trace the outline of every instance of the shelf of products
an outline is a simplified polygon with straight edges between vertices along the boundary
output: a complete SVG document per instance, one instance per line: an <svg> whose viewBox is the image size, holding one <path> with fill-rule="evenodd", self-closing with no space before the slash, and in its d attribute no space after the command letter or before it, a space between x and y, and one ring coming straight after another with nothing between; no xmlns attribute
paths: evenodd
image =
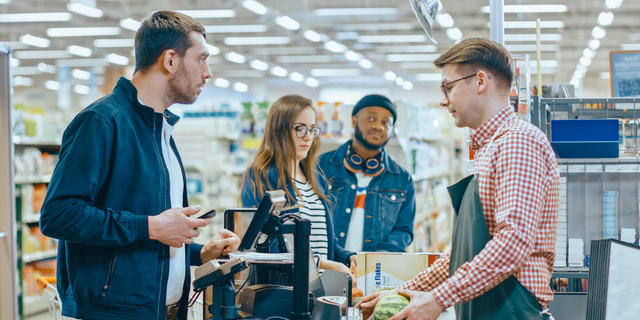
<svg viewBox="0 0 640 320"><path fill-rule="evenodd" d="M43 235L39 226L40 211L54 167L57 162L59 147L59 141L15 136L13 139L15 150L14 160L16 181L16 206L18 250L19 261L18 270L20 281L19 309L21 318L44 311L48 306L48 298L36 284L37 276L55 276L56 268L57 240L49 238Z"/></svg>

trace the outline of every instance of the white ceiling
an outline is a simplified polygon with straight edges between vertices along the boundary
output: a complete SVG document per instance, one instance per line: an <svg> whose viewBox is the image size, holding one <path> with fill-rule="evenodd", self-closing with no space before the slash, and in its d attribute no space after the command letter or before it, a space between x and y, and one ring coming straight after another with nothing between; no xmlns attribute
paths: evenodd
<svg viewBox="0 0 640 320"><path fill-rule="evenodd" d="M66 63L83 70L96 66L98 74L111 65L103 57L112 53L128 57L133 65L132 47L96 47L96 40L109 39L133 39L134 31L120 27L120 21L129 18L140 21L153 10L231 10L232 18L197 18L208 30L207 41L221 51L210 59L214 79L220 77L235 82L255 83L256 79L264 79L266 85L303 85L289 79L275 76L268 71L256 70L250 66L250 61L256 59L266 62L269 67L279 66L287 70L317 79L320 86L340 86L357 84L361 87L390 83L384 77L385 72L390 71L417 86L427 85L423 81L439 71L433 67L431 61L455 43L447 37L447 29L435 22L433 33L437 46L430 41L413 13L409 0L324 0L257 0L269 9L266 14L260 15L246 9L240 0L184 0L180 1L158 0L96 0L96 6L104 12L102 18L93 18L72 12L70 21L54 22L3 22L7 16L0 16L0 41L9 43L13 48L14 57L20 60L19 68L14 69L14 74L32 78L35 86L42 85L43 81L57 79L54 66ZM532 23L539 17L543 23L559 21L564 25L541 29L543 36L560 37L558 40L542 41L543 49L542 55L543 67L543 83L569 82L590 40L600 12L611 11L615 17L612 24L603 28L606 32L585 75L585 81L599 81L602 72L609 72L609 52L635 47L640 51L640 0L624 0L618 9L607 10L603 0L505 0L505 5L523 4L566 5L568 11L561 13L505 13L505 25L515 21L528 21ZM440 12L449 14L464 38L479 36L489 38L489 13L484 13L481 8L489 5L489 0L441 0L443 5ZM67 12L68 0L0 0L0 14ZM535 28L516 29L505 28L505 43L513 54L527 53L535 60L535 41L524 39L535 34ZM308 29L326 36L325 41L335 40L356 53L354 59L367 59L372 63L372 68L364 68L356 61L351 61L342 53L335 53L326 49L323 41L313 42L303 36ZM63 28L68 27L112 27L117 35L74 37L49 37L50 28ZM321 15L323 8L386 8L375 14L366 14L358 9L359 14L339 15ZM271 37L286 44L260 45L236 45L231 41L244 41L243 37L266 37ZM50 39L50 47L42 48L20 44L19 39L26 34ZM299 30L287 30L276 23L276 18L285 14L300 23ZM70 44L92 49L90 57L73 56L65 52ZM242 27L234 27L232 31L219 33L214 29L229 25L250 25L264 32L240 32ZM246 56L247 63L233 63L223 57L232 51ZM413 36L397 42L379 42L381 36ZM44 74L36 70L41 62L51 67L41 66ZM28 58L35 54L38 58Z"/></svg>

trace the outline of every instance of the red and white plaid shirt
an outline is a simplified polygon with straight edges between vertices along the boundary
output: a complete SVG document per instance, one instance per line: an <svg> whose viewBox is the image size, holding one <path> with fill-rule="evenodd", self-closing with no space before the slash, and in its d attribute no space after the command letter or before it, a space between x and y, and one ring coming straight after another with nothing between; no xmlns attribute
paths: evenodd
<svg viewBox="0 0 640 320"><path fill-rule="evenodd" d="M462 302L469 301L485 293L513 274L537 299L544 310L553 296L549 283L553 270L559 201L559 172L555 155L546 136L536 127L517 118L511 108L507 107L491 118L472 135L471 147L477 155L472 166L478 178L479 195L488 229L492 237L483 250L470 261L465 263L449 278L450 251L428 268L422 271L414 278L400 287L404 289L424 291L432 291L435 299L444 309Z"/></svg>

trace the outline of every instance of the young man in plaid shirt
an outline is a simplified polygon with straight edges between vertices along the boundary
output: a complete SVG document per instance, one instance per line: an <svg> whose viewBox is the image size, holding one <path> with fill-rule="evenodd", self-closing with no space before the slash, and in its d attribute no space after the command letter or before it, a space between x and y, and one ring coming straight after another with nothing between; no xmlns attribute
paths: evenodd
<svg viewBox="0 0 640 320"><path fill-rule="evenodd" d="M475 152L472 175L449 188L456 214L451 250L433 264L397 290L411 299L410 305L391 319L436 319L444 309L455 305L457 319L552 319L547 307L553 296L549 283L553 269L559 196L559 173L555 156L547 138L537 127L518 119L509 103L509 92L514 76L511 66L511 56L501 44L482 38L471 38L460 42L438 58L433 64L442 69L442 91L444 96L440 103L454 117L456 126L474 129L469 145ZM364 298L360 304L367 319L384 293L375 293Z"/></svg>

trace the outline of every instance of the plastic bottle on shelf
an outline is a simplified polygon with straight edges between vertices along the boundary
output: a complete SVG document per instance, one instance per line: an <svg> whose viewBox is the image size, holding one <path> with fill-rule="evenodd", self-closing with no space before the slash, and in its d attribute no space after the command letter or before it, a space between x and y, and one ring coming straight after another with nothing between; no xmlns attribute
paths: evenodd
<svg viewBox="0 0 640 320"><path fill-rule="evenodd" d="M344 135L344 124L341 118L340 113L342 103L340 102L335 102L334 105L334 110L331 117L330 124L330 134L334 137L343 137Z"/></svg>

